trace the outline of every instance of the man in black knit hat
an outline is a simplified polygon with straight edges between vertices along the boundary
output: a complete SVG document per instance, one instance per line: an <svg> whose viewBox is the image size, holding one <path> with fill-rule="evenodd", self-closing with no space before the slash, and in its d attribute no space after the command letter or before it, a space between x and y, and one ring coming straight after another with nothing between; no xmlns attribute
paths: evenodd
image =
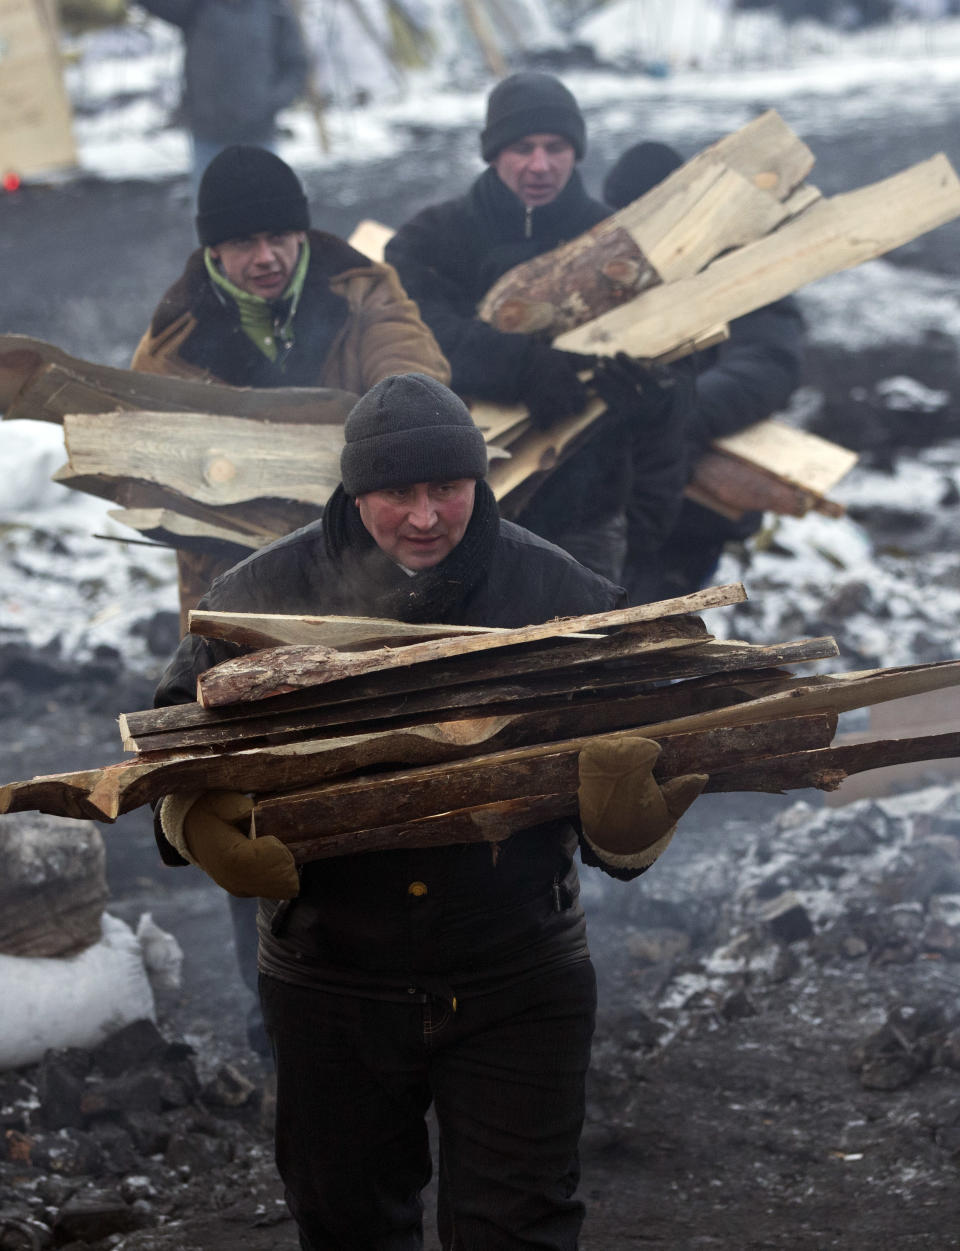
<svg viewBox="0 0 960 1251"><path fill-rule="evenodd" d="M687 424L688 460L691 466L713 441L762 420L784 407L800 382L805 350L805 323L796 301L788 296L732 321L727 342L696 355L697 376L696 401ZM752 511L733 521L689 499L685 499L674 526L660 549L642 560L629 560L622 579L633 604L692 593L713 580L726 543L745 540L761 526L762 513ZM620 209L650 191L683 164L683 158L667 144L645 140L625 150L605 176L603 198L613 209ZM642 497L628 505L628 515L645 506Z"/></svg>
<svg viewBox="0 0 960 1251"><path fill-rule="evenodd" d="M415 370L447 382L450 367L390 265L373 262L337 237L311 228L307 199L295 172L270 150L238 144L221 152L207 167L199 189L196 223L200 247L189 256L184 273L162 298L133 357L132 369L181 377L208 379L241 387L325 387L347 392L344 416L353 400L385 376ZM240 556L234 552L224 560L180 553L181 614L193 606L217 573Z"/></svg>
<svg viewBox="0 0 960 1251"><path fill-rule="evenodd" d="M432 1173L425 1115L433 1103L440 1131L438 1226L446 1250L575 1251L584 1210L577 1197L578 1149L595 1006L595 978L588 954L574 854L624 880L644 872L668 843L677 820L707 780L696 774L658 786L651 773L658 748L648 740L624 736L593 744L580 755L580 821L553 820L514 832L488 830L492 842L411 846L296 865L288 848L275 837L247 838L251 798L230 791L166 795L158 811L158 842L167 864L195 863L233 895L260 897L260 991L277 1068L276 1158L304 1251L409 1251L422 1246L422 1192ZM256 553L217 580L202 605L212 610L380 616L415 622L514 627L615 607L623 593L552 545L500 517L485 476L486 445L464 405L449 389L421 374L383 380L361 399L346 420L341 482L322 519ZM198 673L237 653L237 646L191 635L183 640L157 691L157 704L192 701Z"/></svg>
<svg viewBox="0 0 960 1251"><path fill-rule="evenodd" d="M477 303L506 271L582 234L610 214L607 208L587 195L576 167L586 148L586 124L575 97L554 75L522 71L503 80L491 91L479 147L487 167L464 196L424 209L395 234L385 251L451 363L453 389L463 397L526 405L535 424L543 428L584 409L593 388L607 401L609 411L580 450L547 479L519 519L530 528L566 548L591 568L617 581L621 575L626 549L625 500L635 473L635 494L645 499L644 513L633 529L633 558L655 549L672 527L685 481L681 428L690 397L688 374L682 369L654 375L625 363L604 363L556 349L537 335L503 333L476 317ZM631 470L630 444L641 442L646 453ZM590 384L580 378L587 369L595 374Z"/></svg>
<svg viewBox="0 0 960 1251"><path fill-rule="evenodd" d="M334 401L345 417L355 398L386 376L415 370L447 382L450 370L436 342L389 264L375 263L333 235L311 229L307 199L295 172L273 152L254 146L236 145L221 152L206 168L199 190L196 221L200 247L189 256L183 274L162 298L135 353L131 367L140 371L261 388L288 386L335 388ZM208 550L178 551L178 577L182 635L187 629L187 614L217 575L243 557L245 549L213 541ZM256 994L255 937L251 905L233 900L232 911L240 969L249 988ZM263 1052L266 1045L257 1009L250 1015L248 1033L253 1049Z"/></svg>

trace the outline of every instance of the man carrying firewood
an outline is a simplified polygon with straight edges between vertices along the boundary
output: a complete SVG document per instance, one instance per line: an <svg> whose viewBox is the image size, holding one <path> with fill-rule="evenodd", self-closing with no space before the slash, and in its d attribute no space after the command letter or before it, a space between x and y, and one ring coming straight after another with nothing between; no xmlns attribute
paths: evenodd
<svg viewBox="0 0 960 1251"><path fill-rule="evenodd" d="M695 408L686 426L690 467L716 440L764 419L785 406L800 381L805 347L805 325L794 298L786 297L730 322L728 341L696 355L697 389ZM642 560L628 562L622 579L632 603L641 603L691 593L710 583L727 542L746 539L760 527L762 514L753 510L734 522L690 499L684 499L674 526L662 547ZM681 155L664 143L643 141L625 150L607 173L603 186L604 201L619 210L653 189L684 163ZM645 509L642 497L627 509Z"/></svg>
<svg viewBox="0 0 960 1251"><path fill-rule="evenodd" d="M519 519L528 527L562 546L593 569L618 582L627 549L625 502L631 489L644 503L629 535L632 561L657 548L675 521L686 476L681 430L693 390L687 367L654 372L623 356L605 362L555 349L537 334L503 333L476 316L477 304L506 271L582 234L610 214L607 208L587 195L576 167L586 148L586 124L575 98L557 78L542 72L519 72L498 83L489 96L480 152L488 166L464 196L424 209L395 234L384 250L451 363L453 389L463 397L526 405L535 426L545 428L584 409L593 390L607 402L608 412L577 451L547 478ZM633 465L628 448L639 441L645 452Z"/></svg>
<svg viewBox="0 0 960 1251"><path fill-rule="evenodd" d="M274 153L256 146L234 145L217 154L205 170L198 194L196 225L201 246L189 256L183 275L163 296L134 355L131 368L145 372L212 380L240 387L327 387L359 395L390 374L415 370L447 382L450 370L435 340L404 291L392 266L373 262L335 236L312 229L305 193L294 171ZM225 556L178 552L182 626L185 631L185 615L219 572L240 558L233 549Z"/></svg>
<svg viewBox="0 0 960 1251"><path fill-rule="evenodd" d="M351 400L388 375L414 370L447 382L450 368L390 265L374 263L334 235L311 229L306 194L293 170L272 152L255 146L238 145L226 148L209 163L199 189L196 223L201 247L189 256L184 273L163 297L135 353L132 369L180 377L210 379L241 387L327 387L346 392L344 414ZM186 633L187 615L216 576L245 554L233 545L218 545L209 551L177 551L181 633ZM255 905L230 901L240 971L251 992L256 995ZM265 1054L267 1046L257 1008L251 1010L247 1033L253 1049Z"/></svg>
<svg viewBox="0 0 960 1251"><path fill-rule="evenodd" d="M248 838L251 797L228 791L166 795L158 811L158 842L167 864L195 863L234 896L260 896L260 990L277 1070L276 1156L304 1251L381 1251L422 1246L422 1192L432 1172L425 1116L432 1103L440 1126L439 1229L446 1249L533 1248L575 1251L582 1219L577 1156L595 1006L595 987L573 854L625 880L645 871L667 844L679 817L702 789L706 775L686 775L659 786L651 774L659 748L651 741L626 735L593 743L580 756L580 821L537 823L499 842L421 847L338 857L297 867L289 849L277 837ZM416 372L377 383L346 419L341 482L320 520L252 555L217 580L201 605L212 610L380 616L415 622L514 627L615 607L623 593L559 549L500 517L486 474L486 444L463 403L442 384ZM238 652L237 646L192 635L183 640L157 691L157 704L193 701L197 674Z"/></svg>

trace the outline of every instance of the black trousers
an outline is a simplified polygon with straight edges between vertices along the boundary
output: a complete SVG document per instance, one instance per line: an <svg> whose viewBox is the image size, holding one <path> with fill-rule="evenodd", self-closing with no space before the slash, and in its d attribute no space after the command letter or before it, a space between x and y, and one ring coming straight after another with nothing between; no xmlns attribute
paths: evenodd
<svg viewBox="0 0 960 1251"><path fill-rule="evenodd" d="M274 1046L277 1075L276 1159L304 1251L416 1251L423 1246L421 1193L432 1173L425 1114L433 1102L439 1127L438 1229L446 1251L576 1251L584 1210L575 1193L579 1179L578 1144L584 1113L584 1089L595 1016L596 988L593 966L587 960L451 1006L437 997L400 1003L306 989L261 975L261 998L266 1025Z"/></svg>

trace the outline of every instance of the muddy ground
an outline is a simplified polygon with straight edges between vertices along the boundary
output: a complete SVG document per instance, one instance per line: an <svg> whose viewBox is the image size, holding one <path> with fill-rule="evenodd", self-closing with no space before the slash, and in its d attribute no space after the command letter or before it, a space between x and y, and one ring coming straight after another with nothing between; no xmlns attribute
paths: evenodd
<svg viewBox="0 0 960 1251"><path fill-rule="evenodd" d="M601 983L601 1007L583 1159L583 1195L589 1204L582 1251L790 1248L802 1251L953 1248L959 1243L960 1086L955 1025L960 969L948 937L934 943L934 924L960 889L960 827L951 818L952 788L893 807L824 808L821 795L711 797L699 800L662 863L639 882L624 886L587 876L585 889ZM0 201L0 260L11 281L0 288L0 330L33 334L90 359L125 364L161 290L175 275L192 238L184 183L81 183L27 189ZM147 820L136 813L106 828L112 912L134 923L144 910L177 936L186 954L183 987L160 996L160 1024L169 1037L186 1038L204 1075L228 1061L261 1087L265 1070L244 1042L247 996L236 973L224 898L192 870L164 870L157 861ZM269 1139L253 1098L244 1112L225 1119L199 1109L188 1132L227 1143L222 1152L176 1168L161 1152L137 1160L135 1172L149 1178L140 1231L71 1244L141 1251L291 1251L297 1244L270 1162ZM150 702L153 674L118 675L110 657L98 671L66 672L10 645L0 655L4 730L0 750L2 780L100 764L120 757L115 716ZM473 139L424 131L414 160L307 178L320 225L344 234L364 215L396 224L421 204L467 182ZM841 125L824 105L816 133L804 132L818 155L818 183L827 192L861 184L941 149L960 147L951 115L906 113L889 104L884 112L846 110ZM852 386L898 372L943 387L955 364L949 351L853 358L836 348L811 354L810 381L823 390L834 413L844 412ZM25 1212L51 1224L66 1194L92 1185L85 1175L42 1183L34 1170L8 1162L0 1165L0 1211L16 1221L0 1230L3 1251L44 1244L21 1225ZM776 939L760 913L785 889L830 901L811 928ZM903 267L958 274L960 229L948 226L897 254ZM594 182L621 135L599 114L585 173ZM157 641L158 658L173 641L170 622ZM690 131L689 152L715 136ZM892 1011L897 1014L886 1036L870 1042Z"/></svg>

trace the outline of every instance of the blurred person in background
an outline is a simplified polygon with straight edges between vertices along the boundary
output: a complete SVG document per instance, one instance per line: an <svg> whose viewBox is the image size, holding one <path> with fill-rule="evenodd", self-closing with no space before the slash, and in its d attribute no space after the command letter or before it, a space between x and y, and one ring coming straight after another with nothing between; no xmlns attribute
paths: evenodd
<svg viewBox="0 0 960 1251"><path fill-rule="evenodd" d="M216 154L229 145L244 144L272 148L276 137L276 114L296 101L306 90L309 73L309 62L298 18L287 0L139 0L148 12L182 29L184 50L184 77L180 111L191 138L193 157L193 186L196 191L204 170Z"/></svg>
<svg viewBox="0 0 960 1251"><path fill-rule="evenodd" d="M800 380L804 357L805 326L798 305L792 297L786 297L731 322L728 341L695 355L697 370L696 397L686 428L689 467L708 449L712 440L731 434L768 417L785 406ZM689 499L684 499L675 523L664 544L641 561L628 561L623 578L631 603L641 603L691 593L711 583L727 542L745 540L761 526L762 513L751 511L735 522ZM619 210L648 192L684 163L682 157L666 144L642 141L625 151L607 174L602 188L605 202ZM634 496L627 508L628 518L645 507L644 499Z"/></svg>

